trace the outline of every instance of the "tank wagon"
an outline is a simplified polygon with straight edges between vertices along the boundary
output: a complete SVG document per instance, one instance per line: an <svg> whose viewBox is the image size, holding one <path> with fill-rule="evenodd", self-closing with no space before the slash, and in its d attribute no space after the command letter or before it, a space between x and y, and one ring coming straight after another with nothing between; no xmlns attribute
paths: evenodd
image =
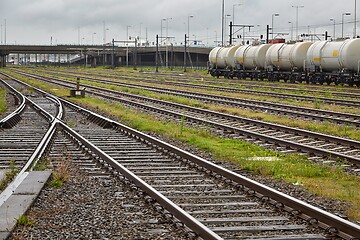
<svg viewBox="0 0 360 240"><path fill-rule="evenodd" d="M313 43L308 42L285 43L250 45L223 47L217 47L212 50L209 55L209 73L213 76L218 77L223 76L227 78L236 78L243 79L247 78L274 81L306 82L308 83L347 84L351 86L355 85L360 86L360 39L349 39L342 41L321 41Z"/></svg>

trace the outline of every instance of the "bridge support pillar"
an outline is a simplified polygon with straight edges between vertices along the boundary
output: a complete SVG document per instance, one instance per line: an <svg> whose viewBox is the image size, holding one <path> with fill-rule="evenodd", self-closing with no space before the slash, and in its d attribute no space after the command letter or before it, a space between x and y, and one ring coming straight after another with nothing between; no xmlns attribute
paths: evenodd
<svg viewBox="0 0 360 240"><path fill-rule="evenodd" d="M0 69L2 67L6 67L6 55L0 55Z"/></svg>

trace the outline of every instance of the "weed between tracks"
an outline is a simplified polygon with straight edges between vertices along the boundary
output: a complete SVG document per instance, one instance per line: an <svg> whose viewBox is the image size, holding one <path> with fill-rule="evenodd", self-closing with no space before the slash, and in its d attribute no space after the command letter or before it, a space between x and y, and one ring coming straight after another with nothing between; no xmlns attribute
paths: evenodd
<svg viewBox="0 0 360 240"><path fill-rule="evenodd" d="M238 164L239 168L246 169L267 176L271 176L276 179L281 179L293 184L301 185L311 192L322 196L347 201L353 206L348 211L348 215L351 219L360 220L360 183L358 178L345 174L341 167L320 166L313 164L304 156L293 154L280 154L240 140L229 139L217 137L212 135L207 131L182 126L181 122L178 124L170 122L158 121L151 116L123 108L119 103L109 103L96 99L84 99L79 102L93 108L101 109L107 113L121 118L127 125L144 132L153 132L171 137L180 140L198 148L203 151L211 152L216 160L229 161ZM277 161L248 160L255 157L271 157L273 156L280 159Z"/></svg>
<svg viewBox="0 0 360 240"><path fill-rule="evenodd" d="M7 107L6 92L4 89L0 88L0 116L3 112L4 114L7 110Z"/></svg>
<svg viewBox="0 0 360 240"><path fill-rule="evenodd" d="M82 80L82 83L104 88L110 89L157 99L187 105L193 107L202 108L220 112L248 118L260 120L272 123L281 124L287 126L304 129L311 131L348 138L360 141L360 131L355 126L334 124L326 121L321 122L301 120L284 116L280 116L272 114L254 111L227 106L204 103L200 101L189 99L184 97L180 97L169 94L161 94L153 92L147 90L116 86L114 85L98 83ZM326 105L320 99L315 99L312 107L319 109L326 109ZM71 81L75 81L74 78L70 78L58 77ZM200 89L196 91L202 92ZM224 95L222 92L220 95Z"/></svg>
<svg viewBox="0 0 360 240"><path fill-rule="evenodd" d="M58 164L56 167L52 177L52 181L51 181L50 185L55 188L59 188L69 179L71 170L71 156L67 155L65 151L65 156L62 158L58 160Z"/></svg>
<svg viewBox="0 0 360 240"><path fill-rule="evenodd" d="M299 184L311 192L324 197L328 197L343 200L349 202L351 206L348 210L348 216L354 220L360 220L360 185L359 178L349 176L343 172L341 168L323 166L319 166L311 163L303 156L297 155L283 155L248 143L240 140L222 138L211 135L209 131L185 127L181 122L178 124L172 122L158 121L151 116L126 109L117 103L110 103L99 99L87 98L82 99L73 99L74 101L102 111L120 118L128 125L141 131L149 131L153 132L177 139L196 147L201 150L210 152L215 158L224 161L231 161L237 163L240 169L247 169L260 174L270 176L277 179L281 179L291 183ZM54 86L23 78L21 78L29 83L60 96L67 96L69 92L61 89L54 91ZM274 156L280 159L277 161L259 161L249 160L249 158L258 157L268 157Z"/></svg>
<svg viewBox="0 0 360 240"><path fill-rule="evenodd" d="M15 167L15 161L13 160L10 161L9 169L6 169L5 172L5 177L2 179L0 179L0 192L4 190L8 185L15 177L19 171L20 170Z"/></svg>
<svg viewBox="0 0 360 240"><path fill-rule="evenodd" d="M35 225L35 221L27 216L25 215L20 216L17 220L17 224L21 226L28 227L33 227Z"/></svg>

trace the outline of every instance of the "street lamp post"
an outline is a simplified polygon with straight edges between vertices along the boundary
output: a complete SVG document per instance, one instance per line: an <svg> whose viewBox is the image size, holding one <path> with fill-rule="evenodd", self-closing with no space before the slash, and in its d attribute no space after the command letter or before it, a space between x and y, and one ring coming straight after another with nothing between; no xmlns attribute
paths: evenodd
<svg viewBox="0 0 360 240"><path fill-rule="evenodd" d="M235 23L235 8L236 6L240 6L244 4L239 4L241 3L237 4L233 4L233 14L232 17L233 15L232 21L233 26ZM232 37L231 35L230 37Z"/></svg>
<svg viewBox="0 0 360 240"><path fill-rule="evenodd" d="M235 8L236 6L240 6L244 4L233 4L233 17L232 21L234 25L235 23Z"/></svg>
<svg viewBox="0 0 360 240"><path fill-rule="evenodd" d="M217 35L217 31L215 29L215 45L217 48L218 44Z"/></svg>
<svg viewBox="0 0 360 240"><path fill-rule="evenodd" d="M140 22L139 36L139 43L138 43L141 48L142 43L141 38L142 38L141 34L142 28L142 24L144 23Z"/></svg>
<svg viewBox="0 0 360 240"><path fill-rule="evenodd" d="M226 1L222 0L222 20L221 27L222 25L221 31L222 29L222 34L221 39L222 37L222 46L224 46L224 28L225 22L224 24L225 20L225 2Z"/></svg>
<svg viewBox="0 0 360 240"><path fill-rule="evenodd" d="M165 45L166 51L166 67L168 67L168 37L169 39L168 34L168 21L172 19L173 18L166 18L166 41Z"/></svg>
<svg viewBox="0 0 360 240"><path fill-rule="evenodd" d="M342 13L342 33L341 37L343 38L344 26L344 16L348 16L352 14L348 12L345 13Z"/></svg>
<svg viewBox="0 0 360 240"><path fill-rule="evenodd" d="M278 17L280 15L277 13L273 14L272 15L272 20L271 31L272 29L271 34L273 40L274 38L273 36L274 32L274 17Z"/></svg>
<svg viewBox="0 0 360 240"><path fill-rule="evenodd" d="M293 22L290 21L287 23L291 24L291 30L290 33L291 31L290 40L293 40Z"/></svg>
<svg viewBox="0 0 360 240"><path fill-rule="evenodd" d="M6 45L6 32L7 34L6 30L7 32L6 25L6 18L4 21L4 45Z"/></svg>
<svg viewBox="0 0 360 240"><path fill-rule="evenodd" d="M227 18L231 17L231 15L229 14L227 14L225 20L225 27L226 25L225 32L225 36L227 36L227 30L226 30L228 26L227 23ZM225 42L226 44L226 39ZM230 42L229 41L229 43L230 43Z"/></svg>
<svg viewBox="0 0 360 240"><path fill-rule="evenodd" d="M126 65L128 68L128 59L129 61L128 54L128 42L127 42L129 39L128 33L129 29L131 26L132 25L127 25L126 28Z"/></svg>
<svg viewBox="0 0 360 240"><path fill-rule="evenodd" d="M104 67L106 63L106 57L107 59L105 51L106 41L106 31L110 30L107 28L105 28L105 21L104 23L104 31L103 35L104 33L103 40L103 63Z"/></svg>
<svg viewBox="0 0 360 240"><path fill-rule="evenodd" d="M190 35L190 31L189 33L190 26L189 28L190 24L190 18L191 18L195 17L193 15L189 15L188 18L187 31L187 35L189 38Z"/></svg>
<svg viewBox="0 0 360 240"><path fill-rule="evenodd" d="M354 5L354 34L353 38L356 38L357 36L357 28L356 30L357 26L356 27L357 23L356 25L357 19L357 0L354 0L355 4Z"/></svg>
<svg viewBox="0 0 360 240"><path fill-rule="evenodd" d="M92 45L94 45L94 35L96 35L96 32L95 32L93 33L92 34Z"/></svg>
<svg viewBox="0 0 360 240"><path fill-rule="evenodd" d="M333 22L333 38L335 41L336 37L336 22L334 18L332 18L329 20Z"/></svg>
<svg viewBox="0 0 360 240"><path fill-rule="evenodd" d="M296 8L296 40L298 40L298 21L299 23L298 18L298 12L299 8L304 8L304 6L298 5L294 6L291 7Z"/></svg>
<svg viewBox="0 0 360 240"><path fill-rule="evenodd" d="M167 21L167 18L162 18L161 21L161 27L160 38L160 42L162 42L162 37L163 39L162 32L163 28L162 23L163 21Z"/></svg>

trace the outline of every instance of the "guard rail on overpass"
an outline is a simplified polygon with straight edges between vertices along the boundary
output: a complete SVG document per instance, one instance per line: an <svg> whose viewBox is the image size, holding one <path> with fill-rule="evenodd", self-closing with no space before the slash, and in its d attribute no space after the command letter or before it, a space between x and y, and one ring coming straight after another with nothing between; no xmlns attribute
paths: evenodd
<svg viewBox="0 0 360 240"><path fill-rule="evenodd" d="M139 64L146 63L146 65L155 65L156 51L156 46L138 47L131 46L127 47L126 46L98 45L0 45L0 67L6 65L6 56L10 54L20 54L29 55L33 54L37 57L37 54L74 55L85 56L79 58L85 60L88 56L92 62L94 58L99 63L111 62L113 53L116 65L132 64L135 60ZM159 60L160 64L164 65L164 62L171 62L174 66L183 64L184 50L184 46L159 46L158 50L159 54ZM191 47L187 47L187 59L189 66L194 65L193 62L200 66L206 66L206 64L211 48L189 46Z"/></svg>

